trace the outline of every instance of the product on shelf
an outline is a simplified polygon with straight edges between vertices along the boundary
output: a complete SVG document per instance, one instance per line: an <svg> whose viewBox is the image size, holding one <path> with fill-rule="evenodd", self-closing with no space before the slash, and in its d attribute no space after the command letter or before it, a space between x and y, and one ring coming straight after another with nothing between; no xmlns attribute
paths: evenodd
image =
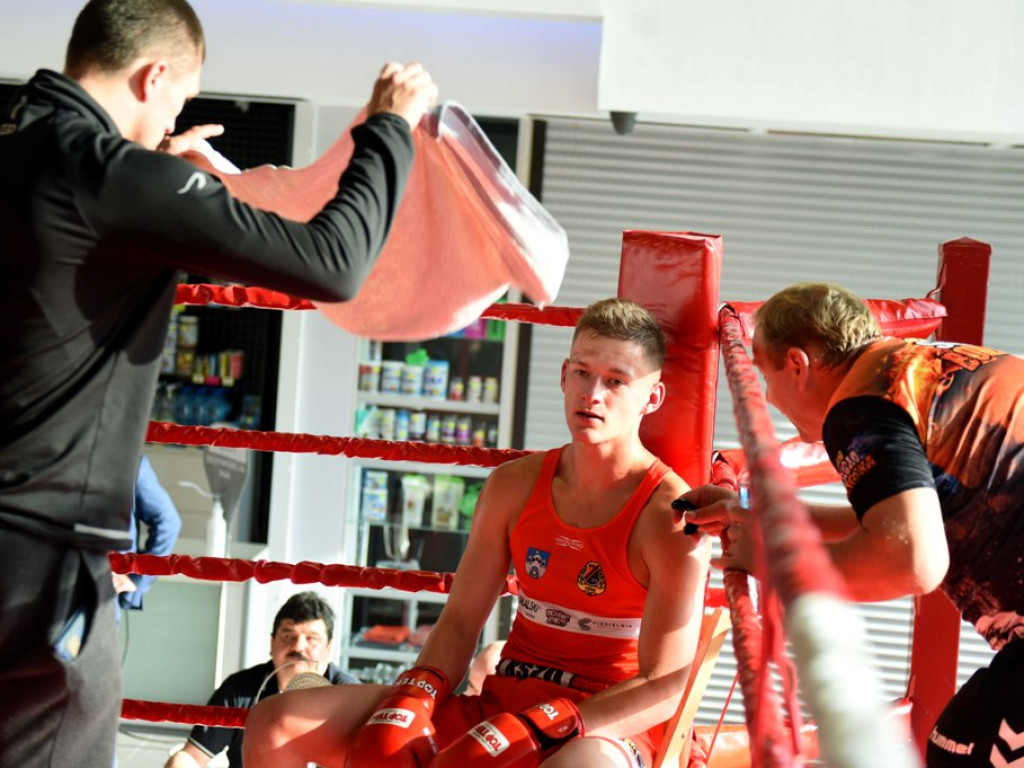
<svg viewBox="0 0 1024 768"><path fill-rule="evenodd" d="M366 629L363 633L363 639L367 642L387 644L397 644L406 642L410 634L410 628L402 626L380 625L375 625Z"/></svg>
<svg viewBox="0 0 1024 768"><path fill-rule="evenodd" d="M480 403L482 399L483 388L481 376L469 376L467 385L465 398L467 402L474 403Z"/></svg>
<svg viewBox="0 0 1024 768"><path fill-rule="evenodd" d="M466 446L471 445L472 427L472 418L468 415L462 415L458 417L456 424L455 439L455 445Z"/></svg>
<svg viewBox="0 0 1024 768"><path fill-rule="evenodd" d="M429 357L427 351L421 347L406 356L405 363L402 370L401 387L401 393L410 396L421 396L423 392L425 368L429 362Z"/></svg>
<svg viewBox="0 0 1024 768"><path fill-rule="evenodd" d="M361 506L363 518L367 521L382 522L386 519L388 506L388 472L381 470L364 470Z"/></svg>
<svg viewBox="0 0 1024 768"><path fill-rule="evenodd" d="M456 530L458 527L460 507L465 488L465 480L460 477L445 475L435 475L434 480L431 526L436 529L449 530Z"/></svg>
<svg viewBox="0 0 1024 768"><path fill-rule="evenodd" d="M410 438L410 420L411 422L410 412L406 409L399 409L396 414L395 419L394 440L399 441L408 441Z"/></svg>
<svg viewBox="0 0 1024 768"><path fill-rule="evenodd" d="M478 421L474 423L471 439L471 445L474 447L487 447L487 430L486 423L482 421Z"/></svg>
<svg viewBox="0 0 1024 768"><path fill-rule="evenodd" d="M405 365L403 361L389 360L382 360L381 367L380 392L384 394L399 394L401 390L402 376L402 372Z"/></svg>
<svg viewBox="0 0 1024 768"><path fill-rule="evenodd" d="M447 393L449 370L449 361L430 359L424 368L423 379L423 396L433 398L445 398Z"/></svg>
<svg viewBox="0 0 1024 768"><path fill-rule="evenodd" d="M432 413L427 417L426 426L426 442L441 442L441 434L442 422L441 415L437 413Z"/></svg>
<svg viewBox="0 0 1024 768"><path fill-rule="evenodd" d="M359 391L371 393L377 393L380 388L380 383L382 364L379 360L370 360L359 363L359 372L358 387Z"/></svg>
<svg viewBox="0 0 1024 768"><path fill-rule="evenodd" d="M426 412L422 411L413 411L409 417L409 439L415 441L425 441L427 434L427 426L428 418Z"/></svg>
<svg viewBox="0 0 1024 768"><path fill-rule="evenodd" d="M380 407L377 411L378 424L377 429L380 439L390 441L395 439L396 410L392 408Z"/></svg>
<svg viewBox="0 0 1024 768"><path fill-rule="evenodd" d="M180 309L176 307L172 312L161 355L160 374L169 375L173 375L176 370L176 361L178 326L178 320L180 313Z"/></svg>
<svg viewBox="0 0 1024 768"><path fill-rule="evenodd" d="M460 377L453 377L450 385L448 399L455 401L463 401L465 397L465 385L463 379Z"/></svg>
<svg viewBox="0 0 1024 768"><path fill-rule="evenodd" d="M403 475L401 479L402 495L402 513L406 525L414 527L422 527L426 502L430 492L430 484L426 477L419 474L408 473Z"/></svg>
<svg viewBox="0 0 1024 768"><path fill-rule="evenodd" d="M499 386L498 379L494 376L485 378L483 386L483 402L489 404L494 404L498 402L499 396Z"/></svg>
<svg viewBox="0 0 1024 768"><path fill-rule="evenodd" d="M239 428L244 429L255 429L259 428L262 420L262 400L261 395L255 394L248 394L243 396L241 411L238 421Z"/></svg>
<svg viewBox="0 0 1024 768"><path fill-rule="evenodd" d="M458 418L455 414L449 413L445 413L441 419L440 432L440 443L455 445L456 434L456 430Z"/></svg>

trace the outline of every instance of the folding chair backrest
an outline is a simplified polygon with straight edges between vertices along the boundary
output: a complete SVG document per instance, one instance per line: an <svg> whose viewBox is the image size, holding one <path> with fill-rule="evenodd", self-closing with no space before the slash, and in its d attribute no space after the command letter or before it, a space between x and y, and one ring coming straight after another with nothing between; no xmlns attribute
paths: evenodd
<svg viewBox="0 0 1024 768"><path fill-rule="evenodd" d="M698 643L688 680L676 712L666 726L666 733L653 768L687 768L691 744L691 731L700 702L706 689L730 625L728 610L722 606L707 609L702 620Z"/></svg>

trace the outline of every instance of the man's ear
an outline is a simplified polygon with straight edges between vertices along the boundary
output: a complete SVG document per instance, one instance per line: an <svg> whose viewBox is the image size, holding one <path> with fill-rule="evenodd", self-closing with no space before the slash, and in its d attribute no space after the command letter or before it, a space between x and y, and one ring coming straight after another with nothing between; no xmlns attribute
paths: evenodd
<svg viewBox="0 0 1024 768"><path fill-rule="evenodd" d="M664 383L659 380L652 389L649 398L642 411L642 415L648 415L658 410L665 400L666 390Z"/></svg>
<svg viewBox="0 0 1024 768"><path fill-rule="evenodd" d="M564 359L561 366L560 379L560 386L563 393L564 393L569 363L569 359Z"/></svg>
<svg viewBox="0 0 1024 768"><path fill-rule="evenodd" d="M137 71L137 98L144 102L151 100L158 91L165 85L165 81L169 76L169 64L164 58L141 65Z"/></svg>
<svg viewBox="0 0 1024 768"><path fill-rule="evenodd" d="M807 351L799 347L791 347L787 349L785 357L785 363L787 368L796 376L797 386L802 390L806 389L811 366L811 358Z"/></svg>

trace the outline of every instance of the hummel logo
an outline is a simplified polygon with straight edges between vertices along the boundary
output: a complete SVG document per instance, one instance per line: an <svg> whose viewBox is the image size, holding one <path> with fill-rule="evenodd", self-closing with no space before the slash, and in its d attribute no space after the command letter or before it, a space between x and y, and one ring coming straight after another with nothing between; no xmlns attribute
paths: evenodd
<svg viewBox="0 0 1024 768"><path fill-rule="evenodd" d="M999 733L999 737L1006 743L1010 750L1015 751L1024 748L1024 731L1020 732L1016 732L1012 730L1005 719L1000 723Z"/></svg>
<svg viewBox="0 0 1024 768"><path fill-rule="evenodd" d="M1024 732L1016 732L1012 730L1005 719L1000 723L999 738L1006 743L1011 751L1016 751L1024 747ZM991 765L995 768L1024 768L1024 755L1009 762L1001 753L997 744L994 744L991 751L990 758Z"/></svg>
<svg viewBox="0 0 1024 768"><path fill-rule="evenodd" d="M1024 768L1024 757L1008 762L1002 755L996 745L993 745L990 758L991 764L994 768Z"/></svg>
<svg viewBox="0 0 1024 768"><path fill-rule="evenodd" d="M199 190L205 189L207 178L203 173L195 172L189 178L185 185L176 192L180 195L187 194L194 186Z"/></svg>

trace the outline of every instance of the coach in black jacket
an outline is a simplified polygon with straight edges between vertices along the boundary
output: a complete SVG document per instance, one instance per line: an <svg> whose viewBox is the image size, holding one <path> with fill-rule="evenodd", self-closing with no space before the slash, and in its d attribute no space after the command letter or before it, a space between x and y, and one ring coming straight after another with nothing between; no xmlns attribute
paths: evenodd
<svg viewBox="0 0 1024 768"><path fill-rule="evenodd" d="M437 95L429 75L419 65L387 65L373 88L365 124L354 130L355 151L334 198L307 224L288 221L233 200L219 181L158 147L182 150L216 130L206 126L169 141L184 101L198 93L205 46L201 24L186 0L91 0L79 14L69 43L64 74L41 70L16 95L0 122L0 593L0 766L110 767L121 696L107 550L126 548L134 480L179 270L261 285L316 300L341 301L353 297L380 251L403 193L413 154L410 132Z"/></svg>

